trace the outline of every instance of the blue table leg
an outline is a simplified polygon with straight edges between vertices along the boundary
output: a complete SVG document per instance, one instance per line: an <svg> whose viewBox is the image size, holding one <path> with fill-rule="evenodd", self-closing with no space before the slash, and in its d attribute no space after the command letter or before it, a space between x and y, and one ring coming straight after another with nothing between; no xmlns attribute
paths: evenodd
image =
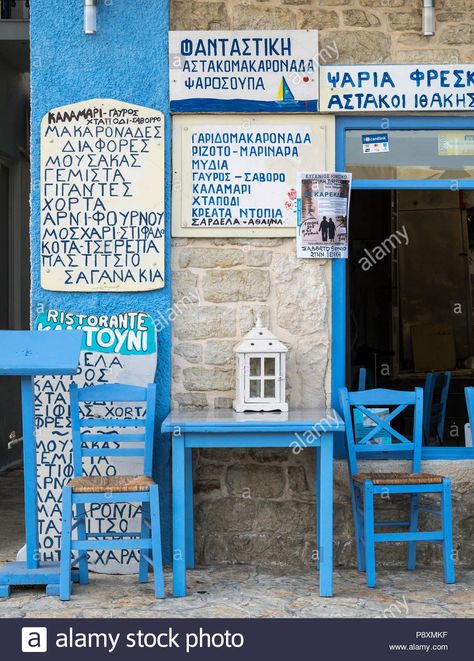
<svg viewBox="0 0 474 661"><path fill-rule="evenodd" d="M185 487L186 493L185 500L186 522L186 567L192 569L194 568L194 521L193 482L192 459L192 448L185 448Z"/></svg>
<svg viewBox="0 0 474 661"><path fill-rule="evenodd" d="M173 555L173 595L177 597L186 596L186 502L186 492L185 488L186 478L186 467L184 441L184 436L179 429L173 433L172 442L172 509Z"/></svg>
<svg viewBox="0 0 474 661"><path fill-rule="evenodd" d="M321 454L319 465L319 477L318 482L319 490L317 497L320 503L318 510L320 517L319 530L320 538L319 542L320 556L320 597L330 597L333 593L333 473L333 438L332 433L324 433L321 437L321 446L320 450Z"/></svg>
<svg viewBox="0 0 474 661"><path fill-rule="evenodd" d="M26 555L26 565L28 569L37 569L39 565L39 548L37 514L37 487L35 433L34 400L34 381L32 376L23 376L21 380L22 406L23 443L24 461L24 487L25 509Z"/></svg>

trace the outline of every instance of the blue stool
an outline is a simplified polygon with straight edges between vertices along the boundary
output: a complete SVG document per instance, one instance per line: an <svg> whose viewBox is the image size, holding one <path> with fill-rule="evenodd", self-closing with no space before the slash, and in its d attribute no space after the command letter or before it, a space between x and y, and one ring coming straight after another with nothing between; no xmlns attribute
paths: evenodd
<svg viewBox="0 0 474 661"><path fill-rule="evenodd" d="M158 486L151 478L156 394L156 385L141 387L115 384L79 388L75 385L70 386L70 398L73 450L74 476L63 489L62 504L62 522L59 596L61 600L69 600L71 593L71 568L79 564L79 583L88 584L88 551L97 550L138 549L140 553L139 572L139 582L146 582L148 578L148 566L153 566L156 598L165 598L162 560L159 495ZM87 531L85 504L119 503L142 503L142 524L140 533L93 533ZM83 457L144 457L143 474L105 477L83 475ZM116 419L81 416L79 405L84 402L84 410L92 416L93 405L107 402L146 402L146 418ZM120 433L120 428L131 428L131 433ZM77 529L77 539L72 539L72 531ZM73 551L79 552L75 558L71 557Z"/></svg>

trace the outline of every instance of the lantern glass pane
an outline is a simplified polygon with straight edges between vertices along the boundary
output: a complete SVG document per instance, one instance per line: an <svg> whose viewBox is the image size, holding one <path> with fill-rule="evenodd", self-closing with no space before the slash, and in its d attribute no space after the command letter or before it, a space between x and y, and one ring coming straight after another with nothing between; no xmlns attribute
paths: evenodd
<svg viewBox="0 0 474 661"><path fill-rule="evenodd" d="M260 376L261 374L261 358L259 357L251 357L250 360L250 375L253 376Z"/></svg>
<svg viewBox="0 0 474 661"><path fill-rule="evenodd" d="M265 358L264 359L264 374L267 376L275 376L275 358L273 357L267 357Z"/></svg>
<svg viewBox="0 0 474 661"><path fill-rule="evenodd" d="M258 379L250 379L249 386L249 393L251 398L259 398L261 395L261 381Z"/></svg>
<svg viewBox="0 0 474 661"><path fill-rule="evenodd" d="M264 397L267 398L274 398L275 396L275 380L271 379L266 379L264 382Z"/></svg>

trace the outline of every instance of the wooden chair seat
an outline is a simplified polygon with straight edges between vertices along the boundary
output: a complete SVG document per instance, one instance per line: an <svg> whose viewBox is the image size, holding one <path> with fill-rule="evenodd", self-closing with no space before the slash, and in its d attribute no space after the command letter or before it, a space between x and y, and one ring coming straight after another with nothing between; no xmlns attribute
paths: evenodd
<svg viewBox="0 0 474 661"><path fill-rule="evenodd" d="M397 484L402 485L425 484L438 484L443 482L443 476L431 474L415 473L404 474L396 473L361 473L353 475L354 482L363 483L370 480L375 485L386 485Z"/></svg>
<svg viewBox="0 0 474 661"><path fill-rule="evenodd" d="M86 493L123 492L132 492L137 491L141 492L148 491L150 486L156 483L149 477L141 475L137 476L130 476L111 476L107 477L97 476L90 476L76 477L71 479L67 486L71 488L74 493Z"/></svg>

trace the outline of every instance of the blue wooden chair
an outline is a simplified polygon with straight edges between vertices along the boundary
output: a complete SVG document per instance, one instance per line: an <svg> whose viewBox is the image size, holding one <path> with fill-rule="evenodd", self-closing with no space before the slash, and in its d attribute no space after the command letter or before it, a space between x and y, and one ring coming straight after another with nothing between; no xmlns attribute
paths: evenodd
<svg viewBox="0 0 474 661"><path fill-rule="evenodd" d="M446 411L448 397L451 378L451 371L427 373L425 380L423 400L424 401L423 420L423 433L424 443L428 444L432 437L441 444L443 443Z"/></svg>
<svg viewBox="0 0 474 661"><path fill-rule="evenodd" d="M447 584L455 581L452 539L451 488L449 479L442 476L421 473L422 424L423 408L423 392L421 387L409 392L379 389L349 393L346 388L339 390L340 400L346 427L346 436L358 565L359 571L366 571L368 587L376 587L375 560L375 542L408 541L408 569L413 570L416 565L416 541L430 541L442 544L444 560L444 579ZM359 473L357 463L358 458L364 454L366 458L381 452L386 459L393 452L412 459L411 473ZM374 496L383 494L385 498L397 494L408 494L410 498L410 511L408 521L377 522L374 518ZM393 420L409 406L414 406L413 440L406 437L392 426ZM418 532L418 516L419 512L427 512L441 517L441 529L433 532ZM357 409L375 424L367 427L367 434L355 441L353 414ZM438 509L420 507L419 496L424 493L440 493L442 506ZM373 406L394 409L382 419L373 411ZM377 527L396 527L409 528L401 532L376 532ZM389 443L385 437L382 443L373 442L382 431L389 433Z"/></svg>
<svg viewBox="0 0 474 661"><path fill-rule="evenodd" d="M140 554L139 571L139 582L146 582L148 578L148 564L153 566L156 598L165 597L162 561L159 499L158 485L152 479L153 438L156 396L156 386L139 387L115 384L79 388L75 385L70 386L70 397L73 451L74 476L63 489L60 573L60 600L69 600L71 592L71 569L79 564L79 583L88 583L88 550L139 549ZM141 503L142 513L141 532L111 533L87 532L85 505L117 502ZM83 457L143 457L143 474L130 476L84 476ZM112 419L106 417L94 417L92 406L107 402L143 402L146 406L146 418ZM77 539L72 539L73 530L77 530ZM70 558L73 551L79 552L76 558ZM86 415L81 415L80 408L81 402ZM129 428L131 433L122 433L124 429Z"/></svg>

